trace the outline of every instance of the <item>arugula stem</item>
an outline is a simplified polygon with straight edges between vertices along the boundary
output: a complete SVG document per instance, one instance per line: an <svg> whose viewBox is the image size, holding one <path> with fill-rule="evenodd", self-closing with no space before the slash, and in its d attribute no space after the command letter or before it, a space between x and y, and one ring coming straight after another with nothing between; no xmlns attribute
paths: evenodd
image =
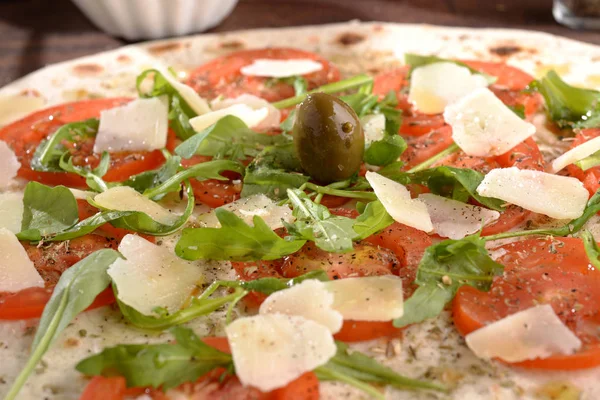
<svg viewBox="0 0 600 400"><path fill-rule="evenodd" d="M454 143L444 150L430 158L426 160L412 168L407 171L408 173L412 173L420 171L426 169L440 160L460 150L459 146Z"/></svg>
<svg viewBox="0 0 600 400"><path fill-rule="evenodd" d="M309 182L304 185L306 189L312 190L320 194L324 194L342 197L369 200L373 201L378 199L374 192L356 191L351 191L336 189L329 186L320 186Z"/></svg>
<svg viewBox="0 0 600 400"><path fill-rule="evenodd" d="M301 103L307 96L309 94L321 92L330 94L340 92L367 84L373 83L373 78L367 75L363 74L348 79L324 85L300 95L272 103L273 106L279 109L284 109Z"/></svg>
<svg viewBox="0 0 600 400"><path fill-rule="evenodd" d="M322 200L324 195L322 194L324 193L319 193L315 198L314 202L318 204L320 204Z"/></svg>
<svg viewBox="0 0 600 400"><path fill-rule="evenodd" d="M324 376L331 380L335 380L346 383L359 389L363 391L368 394L374 398L381 400L385 400L385 396L378 390L370 384L361 381L345 374L340 373L336 371L325 366L322 366L315 369L314 372Z"/></svg>
<svg viewBox="0 0 600 400"><path fill-rule="evenodd" d="M233 299L229 304L226 314L226 325L229 325L231 321L232 317L233 310L235 306L242 298L246 296L249 292L244 290L240 290L236 289L235 293L239 295Z"/></svg>

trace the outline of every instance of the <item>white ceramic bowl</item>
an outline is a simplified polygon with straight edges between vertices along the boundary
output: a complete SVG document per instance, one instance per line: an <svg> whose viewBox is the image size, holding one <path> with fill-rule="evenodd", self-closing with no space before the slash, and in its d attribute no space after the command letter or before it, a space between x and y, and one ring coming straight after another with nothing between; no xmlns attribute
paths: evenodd
<svg viewBox="0 0 600 400"><path fill-rule="evenodd" d="M109 34L130 40L147 39L154 39L172 36L177 36L209 29L215 26L230 14L238 0L73 0L83 13L96 25Z"/></svg>

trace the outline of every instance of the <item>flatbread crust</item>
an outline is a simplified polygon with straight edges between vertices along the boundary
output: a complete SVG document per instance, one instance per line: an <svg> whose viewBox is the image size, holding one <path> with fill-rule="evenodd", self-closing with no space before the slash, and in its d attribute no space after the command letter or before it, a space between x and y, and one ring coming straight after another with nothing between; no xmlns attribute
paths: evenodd
<svg viewBox="0 0 600 400"><path fill-rule="evenodd" d="M600 47L542 33L518 30L453 28L418 25L350 22L339 24L276 29L266 29L202 35L138 44L46 67L0 89L0 116L0 126L34 110L61 103L88 98L135 95L134 78L143 70L159 64L174 67L183 79L192 68L217 56L240 49L292 45L297 48L318 52L337 64L344 76L364 72L375 73L400 64L405 52L436 54L443 57L507 62L538 77L553 67L570 83L600 89ZM438 318L407 329L402 339L371 341L356 346L406 376L439 380L455 388L451 394L387 390L387 398L394 399L538 399L550 388L566 383L581 392L581 399L594 399L600 391L600 368L573 372L557 372L522 370L480 360L468 350L445 312ZM125 324L117 310L107 307L81 314L65 331L47 354L20 394L19 399L76 400L87 382L73 367L78 361L106 347L122 343L165 342L171 335L144 332ZM0 322L0 397L4 396L28 357L36 321ZM188 324L201 335L223 335L222 314L215 313L209 317L197 319ZM341 384L322 383L323 399L352 399L365 398L364 394ZM219 278L232 279L229 263L204 264L206 271L215 271ZM538 135L548 154L560 145L553 135ZM173 247L175 238L164 241L163 245Z"/></svg>

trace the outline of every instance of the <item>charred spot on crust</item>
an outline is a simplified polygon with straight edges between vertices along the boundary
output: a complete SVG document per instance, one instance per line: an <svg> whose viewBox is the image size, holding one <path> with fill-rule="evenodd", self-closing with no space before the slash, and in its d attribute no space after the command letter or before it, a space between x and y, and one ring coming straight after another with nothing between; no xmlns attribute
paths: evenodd
<svg viewBox="0 0 600 400"><path fill-rule="evenodd" d="M117 57L117 61L121 63L131 63L132 60L128 55L122 54Z"/></svg>
<svg viewBox="0 0 600 400"><path fill-rule="evenodd" d="M241 49L245 47L245 43L239 40L231 40L220 43L219 47L223 49L232 50L237 50Z"/></svg>
<svg viewBox="0 0 600 400"><path fill-rule="evenodd" d="M365 36L354 32L347 32L340 35L339 35L337 39L336 38L337 43L342 45L345 46L350 46L361 42L365 40Z"/></svg>
<svg viewBox="0 0 600 400"><path fill-rule="evenodd" d="M501 45L503 46L498 46L490 48L489 51L490 53L498 55L503 57L510 56L517 53L522 51L523 49L521 47L514 45Z"/></svg>
<svg viewBox="0 0 600 400"><path fill-rule="evenodd" d="M97 75L103 72L105 70L104 69L101 65L97 64L80 64L73 67L73 71L76 75L85 76L90 76Z"/></svg>
<svg viewBox="0 0 600 400"><path fill-rule="evenodd" d="M149 52L154 55L158 55L163 53L172 51L177 50L183 47L183 43L181 42L171 42L169 43L161 44L152 46L148 48Z"/></svg>

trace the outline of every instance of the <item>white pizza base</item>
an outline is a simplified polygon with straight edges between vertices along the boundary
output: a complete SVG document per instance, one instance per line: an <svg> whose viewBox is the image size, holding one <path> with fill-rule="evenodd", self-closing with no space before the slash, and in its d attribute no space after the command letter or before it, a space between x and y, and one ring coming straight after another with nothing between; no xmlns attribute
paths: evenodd
<svg viewBox="0 0 600 400"><path fill-rule="evenodd" d="M381 71L401 63L405 51L454 58L467 58L507 62L539 77L549 69L555 69L570 83L600 89L600 47L537 32L513 30L436 27L432 26L350 22L339 24L278 29L268 29L204 35L134 45L46 67L12 83L0 90L0 126L32 111L61 103L94 97L135 96L135 75L152 66L173 66L183 79L193 67L232 50L288 45L320 53L337 64L345 76L367 71ZM581 400L594 399L600 391L600 368L573 372L539 372L507 367L497 362L488 362L477 359L451 324L448 312L438 318L408 329L402 339L372 341L352 346L375 356L380 361L409 377L432 379L455 387L449 395L432 392L387 390L386 397L390 399L537 399L536 392L547 383L568 382L582 391ZM124 323L119 312L110 306L81 314L47 354L20 394L19 399L77 400L87 381L73 368L80 360L109 346L127 343L158 343L170 339L169 333L158 335L136 329ZM36 321L0 322L0 399L4 396L28 357ZM199 335L222 335L224 314L217 312L188 323ZM321 386L321 398L326 399L366 399L366 394L342 384L325 382ZM212 263L204 266L209 280L212 273L222 279L234 279L229 263ZM536 138L548 158L560 144L552 134L538 130ZM518 51L502 55L493 49L513 47ZM163 243L172 248L173 240L167 240Z"/></svg>

